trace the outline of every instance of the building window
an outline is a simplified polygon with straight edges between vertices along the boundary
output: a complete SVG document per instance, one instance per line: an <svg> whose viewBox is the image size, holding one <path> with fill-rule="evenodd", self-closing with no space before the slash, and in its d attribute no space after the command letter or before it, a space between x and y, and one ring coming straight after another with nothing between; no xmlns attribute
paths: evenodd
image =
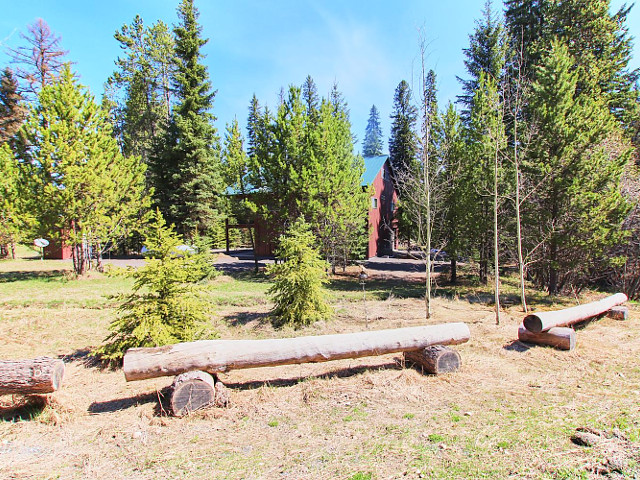
<svg viewBox="0 0 640 480"><path fill-rule="evenodd" d="M371 208L373 209L377 209L378 207L378 199L375 197L371 197Z"/></svg>

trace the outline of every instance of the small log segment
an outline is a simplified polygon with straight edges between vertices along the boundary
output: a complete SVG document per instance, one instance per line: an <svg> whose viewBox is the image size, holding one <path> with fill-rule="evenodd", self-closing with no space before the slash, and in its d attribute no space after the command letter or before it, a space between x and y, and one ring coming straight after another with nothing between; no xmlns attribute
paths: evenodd
<svg viewBox="0 0 640 480"><path fill-rule="evenodd" d="M553 327L568 326L602 314L614 307L627 301L627 296L621 292L598 301L561 310L544 312L539 312L527 315L523 321L525 328L531 332L536 333L547 331Z"/></svg>
<svg viewBox="0 0 640 480"><path fill-rule="evenodd" d="M181 417L189 414L192 412L215 404L216 391L214 378L208 373L200 371L190 371L178 375L173 381L170 400L170 405L174 416Z"/></svg>
<svg viewBox="0 0 640 480"><path fill-rule="evenodd" d="M552 328L547 331L539 333L534 333L525 328L524 325L520 325L518 331L518 339L522 342L546 346L554 347L562 350L566 350L570 351L574 349L576 345L576 334L574 329L569 327L556 327Z"/></svg>
<svg viewBox="0 0 640 480"><path fill-rule="evenodd" d="M63 380L65 368L64 362L60 359L45 357L40 357L33 359L12 361L0 360L0 395L20 393L18 394L45 394L54 392L59 388Z"/></svg>
<svg viewBox="0 0 640 480"><path fill-rule="evenodd" d="M451 345L463 343L469 340L470 332L465 323L450 323L446 324L344 334L261 340L205 340L153 348L139 348L129 349L124 356L123 369L127 381L140 380L164 376L173 376L187 371L198 370L214 373L237 369L327 361L417 350L438 344Z"/></svg>
<svg viewBox="0 0 640 480"><path fill-rule="evenodd" d="M404 352L405 361L421 368L423 372L434 374L450 373L459 369L461 364L461 358L459 353L452 348L441 345L434 345L420 350Z"/></svg>
<svg viewBox="0 0 640 480"><path fill-rule="evenodd" d="M624 306L618 306L610 309L607 313L607 317L617 320L627 320L628 318L628 307Z"/></svg>

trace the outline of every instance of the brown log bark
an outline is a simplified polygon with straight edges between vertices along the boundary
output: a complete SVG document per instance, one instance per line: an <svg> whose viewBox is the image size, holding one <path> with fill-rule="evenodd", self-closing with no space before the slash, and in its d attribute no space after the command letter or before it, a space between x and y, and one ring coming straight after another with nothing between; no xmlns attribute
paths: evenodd
<svg viewBox="0 0 640 480"><path fill-rule="evenodd" d="M530 343L538 345L549 346L564 350L570 351L574 349L576 345L576 335L574 330L569 327L556 327L552 328L547 331L539 333L534 333L525 328L523 325L520 325L518 332L518 339L523 342Z"/></svg>
<svg viewBox="0 0 640 480"><path fill-rule="evenodd" d="M574 324L602 314L614 307L627 301L627 296L621 292L598 301L561 310L553 311L532 313L526 316L523 322L526 329L534 333L538 333L546 331L554 327L566 326Z"/></svg>
<svg viewBox="0 0 640 480"><path fill-rule="evenodd" d="M614 307L610 309L607 313L607 317L618 320L627 320L628 318L628 307L622 306L617 306L619 307Z"/></svg>
<svg viewBox="0 0 640 480"><path fill-rule="evenodd" d="M0 360L0 395L17 393L26 394L44 394L56 391L60 386L63 379L65 367L63 360L46 357L39 357L34 359L12 361Z"/></svg>
<svg viewBox="0 0 640 480"><path fill-rule="evenodd" d="M470 334L467 324L461 323L446 324L344 334L263 340L209 340L178 344L153 348L136 348L128 350L124 356L123 369L127 381L138 380L173 375L192 370L201 370L213 373L236 369L327 361L376 355L422 349L432 345L441 344L451 345L463 343L469 340Z"/></svg>
<svg viewBox="0 0 640 480"><path fill-rule="evenodd" d="M213 377L209 374L201 371L191 371L181 374L176 377L173 382L170 400L170 405L174 416L181 417L187 415L192 412L215 404L216 391Z"/></svg>
<svg viewBox="0 0 640 480"><path fill-rule="evenodd" d="M404 352L405 361L414 364L425 372L435 374L449 373L458 370L461 364L461 358L459 353L455 349L440 345L435 345L420 350Z"/></svg>

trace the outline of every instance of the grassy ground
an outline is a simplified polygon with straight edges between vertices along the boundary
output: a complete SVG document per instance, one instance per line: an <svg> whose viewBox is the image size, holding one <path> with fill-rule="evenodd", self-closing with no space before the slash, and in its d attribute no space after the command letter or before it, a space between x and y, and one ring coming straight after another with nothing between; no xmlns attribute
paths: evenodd
<svg viewBox="0 0 640 480"><path fill-rule="evenodd" d="M490 291L470 283L456 289L441 284L434 301L432 323L463 321L471 327L471 342L458 347L464 364L457 373L429 377L402 366L400 354L332 362L234 371L220 376L231 392L230 407L208 409L181 419L166 416L158 400L166 391L170 377L126 384L121 371L101 370L85 354L104 339L116 307L108 295L129 289L130 280L93 274L86 279L70 280L69 263L25 259L0 261L0 358L27 358L40 355L63 356L68 366L63 387L44 402L19 397L0 396L0 478L123 478L328 479L473 478L639 478L640 414L638 399L640 392L640 314L637 304L626 322L603 318L579 330L577 349L571 352L522 345L514 339L523 316L517 305L515 283L506 279L502 323L496 327ZM208 286L216 312L210 321L223 338L264 338L346 332L425 324L421 282L374 278L367 284L366 303L359 283L346 275L335 279L328 290L336 317L301 330L273 330L268 321L269 303L265 294L270 284L262 275L217 278ZM578 427L595 432L599 441L591 447L577 446L569 440ZM575 299L551 306L545 296L531 291L530 302L540 310L575 304Z"/></svg>

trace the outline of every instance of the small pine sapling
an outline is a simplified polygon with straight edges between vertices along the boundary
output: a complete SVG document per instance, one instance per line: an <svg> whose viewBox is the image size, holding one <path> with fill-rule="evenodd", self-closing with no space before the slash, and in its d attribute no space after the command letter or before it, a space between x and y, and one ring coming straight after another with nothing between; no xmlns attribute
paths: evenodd
<svg viewBox="0 0 640 480"><path fill-rule="evenodd" d="M331 310L326 301L323 286L328 280L326 272L330 265L325 261L321 260L318 251L313 247L315 239L308 224L300 217L280 239L280 244L275 254L284 262L268 267L268 273L274 276L274 284L268 292L275 304L271 313L272 319L272 324L276 327L291 325L297 328L330 317Z"/></svg>
<svg viewBox="0 0 640 480"><path fill-rule="evenodd" d="M127 270L122 275L136 279L131 293L117 296L122 302L119 308L120 314L110 325L111 332L103 345L95 350L94 354L107 363L116 364L120 363L126 350L137 347L152 347L194 340L204 336L209 307L201 297L202 283L214 274L213 262L208 246L198 239L195 247L184 246L182 240L165 221L159 211L156 211L149 226L145 244L146 265L140 268Z"/></svg>

